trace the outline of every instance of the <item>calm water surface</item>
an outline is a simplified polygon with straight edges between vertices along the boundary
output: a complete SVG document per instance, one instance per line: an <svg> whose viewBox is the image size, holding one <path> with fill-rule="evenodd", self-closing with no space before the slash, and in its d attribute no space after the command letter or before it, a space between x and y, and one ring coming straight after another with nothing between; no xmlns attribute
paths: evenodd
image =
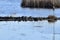
<svg viewBox="0 0 60 40"><path fill-rule="evenodd" d="M53 40L53 27L55 27L55 33L57 33L55 34L55 39L58 40L60 39L60 25L59 24L60 24L60 21L58 20L57 22L54 23L48 23L48 21L29 22L28 20L27 22L17 22L17 21L16 22L11 21L9 22L8 20L7 22L0 22L0 40L40 40L41 39L41 40ZM55 26L54 26L55 25Z"/></svg>
<svg viewBox="0 0 60 40"><path fill-rule="evenodd" d="M53 10L51 9L40 9L42 8L38 9L34 9L26 8L22 8L21 5L22 0L12 0L14 1L10 0L0 0L0 16L14 16L13 14L16 13L15 16L38 16L41 17L39 16L44 16L53 15ZM59 9L55 9L54 14L54 15L59 17L60 15L60 7Z"/></svg>
<svg viewBox="0 0 60 40"><path fill-rule="evenodd" d="M32 22L27 21L29 22L14 22L12 21L8 22L10 21L4 22L6 21L0 22L0 40L53 40L53 27L55 27L55 31L56 35L55 36L55 40L60 40L60 21L58 20L57 22L53 23L48 23L48 21L44 21ZM53 15L53 10L51 9L33 9L25 8L21 8L20 4L21 6L21 0L0 0L0 16L28 16L41 17L47 17L49 15ZM60 9L55 9L54 14L55 16L59 17L60 15ZM16 13L15 15L13 14Z"/></svg>

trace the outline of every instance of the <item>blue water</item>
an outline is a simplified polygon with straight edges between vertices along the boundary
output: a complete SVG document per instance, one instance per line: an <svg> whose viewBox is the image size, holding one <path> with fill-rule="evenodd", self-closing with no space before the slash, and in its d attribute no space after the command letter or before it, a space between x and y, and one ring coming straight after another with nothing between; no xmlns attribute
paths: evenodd
<svg viewBox="0 0 60 40"><path fill-rule="evenodd" d="M53 23L48 23L48 21L44 21L32 22L27 21L29 22L24 22L20 21L22 22L15 21L17 22L12 21L8 22L10 21L4 22L6 21L0 22L0 40L53 40L53 27L55 27L55 31L56 35L55 36L55 40L60 40L60 21L58 20L57 22ZM37 16L38 17L43 16L41 17L45 17L49 15L53 15L53 10L51 9L41 9L43 8L37 9L23 8L19 5L21 5L21 1L23 0L0 0L0 16L33 16L36 17ZM55 16L59 17L60 15L60 9L55 9L54 14ZM15 12L15 15L14 14Z"/></svg>
<svg viewBox="0 0 60 40"><path fill-rule="evenodd" d="M60 40L60 24L59 26L60 22L59 19L57 22L53 23L48 23L48 21L44 21L32 22L26 21L28 22L24 22L20 21L22 22L16 22L18 21L14 22L12 21L8 22L10 21L6 22L0 22L0 40L53 40L53 27L55 27L55 40Z"/></svg>
<svg viewBox="0 0 60 40"><path fill-rule="evenodd" d="M21 5L22 0L1 0L0 3L0 16L3 16L1 15L6 16L10 16L14 13L16 13L16 16L44 16L53 15L53 10L51 9L41 9L43 8L39 9L34 9L26 8L22 8ZM59 14L60 9L55 9L54 13L55 13L56 16L60 16L60 12Z"/></svg>

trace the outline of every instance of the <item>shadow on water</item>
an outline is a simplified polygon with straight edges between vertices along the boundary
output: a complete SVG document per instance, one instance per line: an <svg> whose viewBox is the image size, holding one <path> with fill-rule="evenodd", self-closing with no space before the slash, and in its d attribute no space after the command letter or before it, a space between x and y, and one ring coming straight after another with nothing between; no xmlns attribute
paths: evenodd
<svg viewBox="0 0 60 40"><path fill-rule="evenodd" d="M33 27L40 27L41 28L43 26L37 26L39 25Z"/></svg>
<svg viewBox="0 0 60 40"><path fill-rule="evenodd" d="M27 35L23 33L19 34L22 36L26 36Z"/></svg>

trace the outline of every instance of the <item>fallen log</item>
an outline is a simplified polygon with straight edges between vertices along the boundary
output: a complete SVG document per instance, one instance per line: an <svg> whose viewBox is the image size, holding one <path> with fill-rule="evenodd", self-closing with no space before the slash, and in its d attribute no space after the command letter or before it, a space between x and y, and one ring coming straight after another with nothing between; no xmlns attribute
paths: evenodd
<svg viewBox="0 0 60 40"><path fill-rule="evenodd" d="M26 8L53 8L53 6L56 8L60 8L60 1L58 0L22 0L21 7Z"/></svg>
<svg viewBox="0 0 60 40"><path fill-rule="evenodd" d="M56 20L60 20L60 18L55 17L57 16L50 15L47 17L34 17L30 16L30 17L25 16L19 17L0 17L0 21L37 21L48 20L48 22L55 22Z"/></svg>

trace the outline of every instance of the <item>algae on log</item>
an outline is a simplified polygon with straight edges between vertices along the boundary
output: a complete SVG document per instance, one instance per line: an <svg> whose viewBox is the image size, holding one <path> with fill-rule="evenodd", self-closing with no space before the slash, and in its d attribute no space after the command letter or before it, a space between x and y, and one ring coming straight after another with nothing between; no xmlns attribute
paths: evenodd
<svg viewBox="0 0 60 40"><path fill-rule="evenodd" d="M53 22L57 21L57 17L53 15L50 15L46 18L48 18L48 22Z"/></svg>
<svg viewBox="0 0 60 40"><path fill-rule="evenodd" d="M60 8L60 1L58 0L22 0L21 7L26 8L24 7L29 8L53 8L53 6L56 8Z"/></svg>

